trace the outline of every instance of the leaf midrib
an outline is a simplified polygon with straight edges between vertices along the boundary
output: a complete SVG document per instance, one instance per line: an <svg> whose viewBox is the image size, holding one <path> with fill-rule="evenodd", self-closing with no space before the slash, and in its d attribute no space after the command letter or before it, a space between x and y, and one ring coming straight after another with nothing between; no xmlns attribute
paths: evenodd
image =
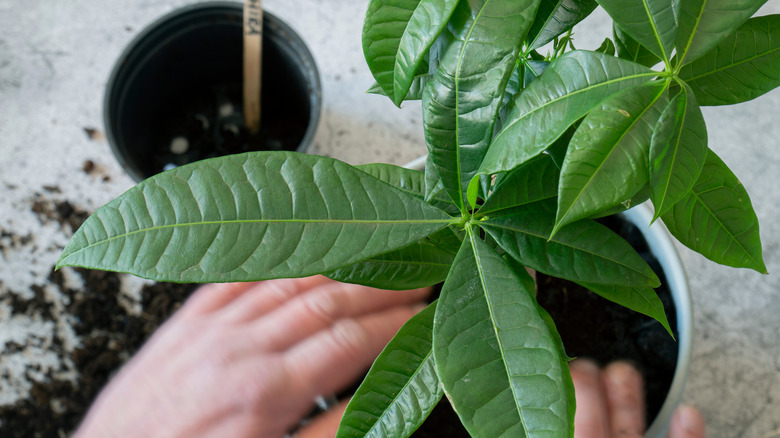
<svg viewBox="0 0 780 438"><path fill-rule="evenodd" d="M640 275L645 278L652 279L640 271L624 263L587 250L579 247L574 246L553 238L550 239L546 236L533 233L527 230L517 229L511 227L490 222L489 222L483 226L501 228L510 231L523 234L545 240L546 241L555 243L572 249L577 250L603 260L609 261L614 263Z"/></svg>
<svg viewBox="0 0 780 438"><path fill-rule="evenodd" d="M475 239L472 228L470 226L467 231L471 244L473 254L483 292L495 337L499 347L499 350L507 377L507 382L509 385L521 424L524 432L529 431L522 413L523 408L519 405L518 401L519 397L512 382L512 375L510 370L507 365L507 360L502 339L499 335L492 304L489 296L484 273L475 243Z"/></svg>
<svg viewBox="0 0 780 438"><path fill-rule="evenodd" d="M570 204L569 207L558 222L562 222L571 212L574 207L590 185L596 178L596 176L606 164L608 160L616 150L623 140L628 134L656 103L666 89L666 85L665 87L660 87L660 91L653 99L647 107L643 110L639 116L635 118L617 140L614 144L605 158L599 165L588 180L583 186L575 198Z"/></svg>
<svg viewBox="0 0 780 438"><path fill-rule="evenodd" d="M591 91L600 87L610 85L621 81L644 77L656 76L658 72L651 71L651 72L619 77L602 82L568 93L546 102L539 106L524 114L519 118L503 128L493 141L495 145L499 140L510 128L519 123L533 114L559 101L576 95L584 92Z"/></svg>
<svg viewBox="0 0 780 438"><path fill-rule="evenodd" d="M686 77L680 77L687 82L693 81L707 76L715 74L719 72L740 66L746 63L751 62L762 57L770 55L775 52L780 51L780 46L779 46L770 50L745 59L738 62L714 69L698 75L685 78Z"/></svg>
<svg viewBox="0 0 780 438"><path fill-rule="evenodd" d="M94 242L82 247L78 250L63 256L62 260L97 246L107 244L115 240L129 237L140 233L144 233L173 228L215 225L256 224L287 223L305 224L310 223L341 224L444 224L450 225L458 222L452 219L412 220L348 220L326 219L255 219L249 220L205 221L162 225L145 228L124 233Z"/></svg>
<svg viewBox="0 0 780 438"><path fill-rule="evenodd" d="M671 158L668 175L661 181L663 187L662 188L661 196L659 206L659 210L663 212L664 210L663 206L667 201L671 184L672 177L682 148L681 144L683 132L688 115L690 102L689 99L690 97L687 84L684 84L682 88L682 92L685 93L686 102L685 109L680 121L680 127L678 132L674 132L671 141L674 141L674 149ZM672 144L670 143L669 147L671 148Z"/></svg>
<svg viewBox="0 0 780 438"><path fill-rule="evenodd" d="M410 386L413 380L419 375L421 371L433 354L433 349L431 346L430 350L423 360L420 362L420 366L417 367L414 372L388 406L388 409L383 410L382 414L377 416L377 420L369 429L366 434L367 437L372 432L381 429L381 425L383 424L382 419L389 414L390 409L401 397Z"/></svg>
<svg viewBox="0 0 780 438"><path fill-rule="evenodd" d="M755 259L750 252L742 243L708 206L700 196L703 192L698 192L692 189L691 193L695 200L695 202L698 202L725 232L730 236L732 241L738 245L752 262L760 266L764 264L763 263ZM725 186L722 186L711 190L723 188L729 188Z"/></svg>

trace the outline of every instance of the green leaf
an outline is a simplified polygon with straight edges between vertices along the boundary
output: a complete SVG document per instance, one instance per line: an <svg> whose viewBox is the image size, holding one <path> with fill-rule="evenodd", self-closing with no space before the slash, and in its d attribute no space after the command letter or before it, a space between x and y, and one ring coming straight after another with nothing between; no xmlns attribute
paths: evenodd
<svg viewBox="0 0 780 438"><path fill-rule="evenodd" d="M421 100L422 96L422 92L430 76L426 71L426 73L415 76L409 91L403 99L405 101ZM385 92L376 81L367 91L367 93L386 96Z"/></svg>
<svg viewBox="0 0 780 438"><path fill-rule="evenodd" d="M421 0L416 8L400 41L394 69L394 96L396 105L400 105L402 99L409 91L416 77L416 73L424 62L430 48L433 43L446 26L458 3L458 0ZM395 1L390 3L397 5Z"/></svg>
<svg viewBox="0 0 780 438"><path fill-rule="evenodd" d="M433 348L438 374L448 398L471 436L491 438L507 437L567 437L573 434L572 384L569 372L559 350L559 335L547 325L534 298L534 291L526 288L519 276L527 276L526 271L514 272L498 254L470 230L443 288L434 319Z"/></svg>
<svg viewBox="0 0 780 438"><path fill-rule="evenodd" d="M465 211L465 200L467 185L475 173L490 143L505 88L517 60L523 40L537 8L539 0L475 0L459 3L446 30L440 36L436 49L444 51L439 55L439 65L424 91L422 102L424 127L427 146L434 165L452 199Z"/></svg>
<svg viewBox="0 0 780 438"><path fill-rule="evenodd" d="M606 38L602 43L595 51L609 56L614 56L615 54L616 48L613 42L610 38Z"/></svg>
<svg viewBox="0 0 780 438"><path fill-rule="evenodd" d="M661 217L671 233L683 244L711 260L728 266L750 268L762 273L768 273L763 260L758 221L747 192L737 178L714 152L709 151L704 168L690 193L667 213Z"/></svg>
<svg viewBox="0 0 780 438"><path fill-rule="evenodd" d="M553 61L542 76L533 81L517 98L505 124L495 138L479 169L479 174L490 174L508 171L539 154L565 132L567 128L615 92L647 82L657 75L652 70L629 61L592 52L571 51Z"/></svg>
<svg viewBox="0 0 780 438"><path fill-rule="evenodd" d="M651 199L655 209L655 219L661 216L686 195L696 181L703 168L707 151L707 129L702 113L690 88L684 82L680 92L672 99L664 110L653 132L650 150L650 177L652 194Z"/></svg>
<svg viewBox="0 0 780 438"><path fill-rule="evenodd" d="M729 105L751 100L775 88L780 86L780 14L751 18L734 33L730 35L714 49L681 69L679 75L692 89L700 105Z"/></svg>
<svg viewBox="0 0 780 438"><path fill-rule="evenodd" d="M767 0L687 0L681 2L676 42L678 66L684 65L693 61L708 52L723 41L746 21L764 4Z"/></svg>
<svg viewBox="0 0 780 438"><path fill-rule="evenodd" d="M596 0L541 0L538 12L529 32L528 42L527 46L529 51L543 46L557 37L570 29L585 18L596 8L597 4Z"/></svg>
<svg viewBox="0 0 780 438"><path fill-rule="evenodd" d="M653 129L667 101L665 92L667 84L663 82L654 82L621 91L608 99L587 115L571 139L561 174L558 198L558 208L555 231L562 226L616 206L635 195L649 180L648 157Z"/></svg>
<svg viewBox="0 0 780 438"><path fill-rule="evenodd" d="M389 96L398 107L409 91L423 64L430 47L446 25L458 0L370 0L365 20L363 31L363 49L366 60L371 71L384 94Z"/></svg>
<svg viewBox="0 0 780 438"><path fill-rule="evenodd" d="M522 264L543 273L565 279L590 283L657 287L661 283L653 271L627 242L604 226L593 221L579 221L564 227L552 238L551 235L555 213L555 200L551 199L521 206L514 209L509 214L481 221L479 225L498 242L501 247Z"/></svg>
<svg viewBox="0 0 780 438"><path fill-rule="evenodd" d="M191 282L247 281L285 277L299 277L326 272L409 245L447 226L452 220L442 211L353 167L334 159L290 152L256 152L201 161L160 174L146 180L100 209L87 220L67 245L57 264L126 272L158 281Z"/></svg>
<svg viewBox="0 0 780 438"><path fill-rule="evenodd" d="M427 154L425 165L425 195L424 200L427 202L431 202L437 198L445 197L449 198L449 196L446 192L443 184L433 164L431 156ZM455 205L457 212L460 212L459 207Z"/></svg>
<svg viewBox="0 0 780 438"><path fill-rule="evenodd" d="M674 338L673 333L664 310L663 304L653 288L644 287L608 285L579 282L580 285L600 296L610 301L634 311L650 317L659 322L667 331Z"/></svg>
<svg viewBox="0 0 780 438"><path fill-rule="evenodd" d="M432 338L433 322L436 306L435 301L407 322L379 355L348 405L335 438L369 437L380 438L405 438L411 435L425 420L442 396L443 392L436 372L432 349Z"/></svg>
<svg viewBox="0 0 780 438"><path fill-rule="evenodd" d="M421 199L425 198L426 183L424 172L412 169L405 168L390 164L380 163L371 163L362 165L354 166L374 177ZM454 205L449 197L442 191L426 201L440 209L452 215L459 215L459 209Z"/></svg>
<svg viewBox="0 0 780 438"><path fill-rule="evenodd" d="M654 54L668 64L674 47L677 31L677 19L679 2L672 0L598 0L599 4L604 8L618 26L635 40Z"/></svg>
<svg viewBox="0 0 780 438"><path fill-rule="evenodd" d="M661 59L641 45L618 27L616 23L613 26L613 34L616 47L616 53L618 57L629 60L648 67L652 67L661 62Z"/></svg>
<svg viewBox="0 0 780 438"><path fill-rule="evenodd" d="M327 274L329 278L342 282L359 284L389 290L406 290L430 286L443 282L446 277L455 256L452 249L443 249L424 239L416 243L398 250L389 252L339 269Z"/></svg>
<svg viewBox="0 0 780 438"><path fill-rule="evenodd" d="M507 175L497 186L479 210L477 217L488 216L495 214L500 214L504 210L545 199L552 198L557 195L559 170L551 156L547 154L542 154L523 164Z"/></svg>

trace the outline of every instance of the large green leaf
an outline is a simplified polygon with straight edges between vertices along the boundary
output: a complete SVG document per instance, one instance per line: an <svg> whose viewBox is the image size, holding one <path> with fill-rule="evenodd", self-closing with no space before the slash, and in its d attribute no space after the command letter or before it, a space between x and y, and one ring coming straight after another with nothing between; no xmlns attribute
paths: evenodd
<svg viewBox="0 0 780 438"><path fill-rule="evenodd" d="M750 268L762 273L767 273L762 254L758 220L752 206L748 193L737 178L714 152L709 151L704 168L690 193L662 217L670 232L683 244L716 262L729 266Z"/></svg>
<svg viewBox="0 0 780 438"><path fill-rule="evenodd" d="M366 15L363 32L363 50L368 65L381 89L399 106L409 91L427 54L430 47L441 32L449 19L458 0L371 0Z"/></svg>
<svg viewBox="0 0 780 438"><path fill-rule="evenodd" d="M406 290L430 286L443 282L446 277L455 256L455 246L450 249L444 249L425 239L398 250L389 252L336 270L326 275L330 278L341 282L354 283L379 288L393 290ZM446 232L454 236L449 230L444 230L439 233Z"/></svg>
<svg viewBox="0 0 780 438"><path fill-rule="evenodd" d="M538 12L529 32L527 48L528 51L536 49L543 46L571 28L585 18L596 8L597 4L596 0L541 0Z"/></svg>
<svg viewBox="0 0 780 438"><path fill-rule="evenodd" d="M608 300L639 313L643 314L652 318L659 322L667 331L673 337L674 336L665 313L663 304L657 294L652 288L644 287L608 285L579 282L580 285L600 296Z"/></svg>
<svg viewBox="0 0 780 438"><path fill-rule="evenodd" d="M587 115L571 139L561 174L558 198L558 208L555 231L560 227L613 207L630 198L640 190L649 180L648 157L653 129L667 101L665 82L654 82L625 90L612 96Z"/></svg>
<svg viewBox="0 0 780 438"><path fill-rule="evenodd" d="M707 129L702 113L690 88L684 83L679 92L668 104L661 115L652 135L649 159L650 163L651 199L655 208L655 218L659 217L685 196L696 181L703 168L708 149L707 144Z"/></svg>
<svg viewBox="0 0 780 438"><path fill-rule="evenodd" d="M529 276L524 270L513 271L497 252L476 236L470 229L441 293L434 320L433 348L438 374L448 398L471 436L491 438L508 437L569 437L573 435L572 382L560 348L559 335L546 323L534 298L534 291L527 288L519 276Z"/></svg>
<svg viewBox="0 0 780 438"><path fill-rule="evenodd" d="M499 183L479 210L478 217L499 214L503 210L549 198L556 197L558 188L559 170L552 157L547 154L542 154L525 163L510 173Z"/></svg>
<svg viewBox="0 0 780 438"><path fill-rule="evenodd" d="M530 83L523 93L518 96L505 124L495 138L478 171L481 175L508 171L539 154L565 132L567 128L615 92L647 82L657 75L652 70L629 61L593 52L573 51L565 54L555 60L548 66L543 75Z"/></svg>
<svg viewBox="0 0 780 438"><path fill-rule="evenodd" d="M629 60L648 67L653 67L662 60L644 47L614 24L613 27L613 35L615 43L617 56L621 58Z"/></svg>
<svg viewBox="0 0 780 438"><path fill-rule="evenodd" d="M686 0L681 2L676 42L678 66L684 65L693 61L708 52L723 41L746 21L764 4L767 0Z"/></svg>
<svg viewBox="0 0 780 438"><path fill-rule="evenodd" d="M406 438L420 426L444 394L436 373L432 349L432 331L436 304L435 302L409 320L389 343L377 358L360 386L350 401L342 418L336 438L370 437L375 438Z"/></svg>
<svg viewBox="0 0 780 438"><path fill-rule="evenodd" d="M478 168L490 143L505 88L517 60L524 37L536 11L539 0L475 0L460 2L448 26L441 35L436 47L443 51L439 56L439 66L425 88L422 101L426 142L432 161L450 196L465 211L466 187Z"/></svg>
<svg viewBox="0 0 780 438"><path fill-rule="evenodd" d="M340 267L409 245L445 227L452 222L448 215L417 198L340 161L328 158L290 152L257 152L211 159L180 167L148 179L100 209L87 220L67 245L57 264L126 272L158 281L195 282L247 281L283 277L299 277L331 271Z"/></svg>
<svg viewBox="0 0 780 438"><path fill-rule="evenodd" d="M714 49L681 69L679 75L693 90L700 105L725 105L738 103L753 99L775 88L780 86L780 14L751 18L734 33L730 35Z"/></svg>
<svg viewBox="0 0 780 438"><path fill-rule="evenodd" d="M677 32L677 19L679 2L672 0L598 0L599 4L605 9L619 27L634 39L668 64L673 51Z"/></svg>
<svg viewBox="0 0 780 438"><path fill-rule="evenodd" d="M627 242L604 226L593 221L579 221L562 228L555 236L551 237L555 213L555 200L546 200L515 208L508 214L478 222L480 226L497 241L503 249L522 264L543 273L565 279L590 283L657 287L661 283L653 271Z"/></svg>

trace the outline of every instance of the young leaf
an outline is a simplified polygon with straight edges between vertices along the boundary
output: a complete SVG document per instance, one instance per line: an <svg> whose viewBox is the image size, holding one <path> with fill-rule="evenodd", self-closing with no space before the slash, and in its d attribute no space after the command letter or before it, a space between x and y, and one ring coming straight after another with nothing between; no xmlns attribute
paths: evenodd
<svg viewBox="0 0 780 438"><path fill-rule="evenodd" d="M733 34L729 36L714 49L681 69L679 75L692 89L700 105L729 105L751 100L775 88L780 86L780 15L770 15L750 19Z"/></svg>
<svg viewBox="0 0 780 438"><path fill-rule="evenodd" d="M506 215L485 220L479 222L480 227L493 237L503 249L522 264L543 273L565 279L592 283L631 286L644 286L657 287L661 283L653 271L627 242L604 226L593 221L579 221L562 228L555 236L551 238L552 226L555 214L555 200L547 200L517 207Z"/></svg>
<svg viewBox="0 0 780 438"><path fill-rule="evenodd" d="M385 95L389 96L398 107L408 93L430 47L446 25L458 0L371 0L366 15L363 32L363 49L368 66Z"/></svg>
<svg viewBox="0 0 780 438"><path fill-rule="evenodd" d="M659 322L673 338L673 333L664 310L663 304L654 290L648 287L623 286L611 285L597 284L582 282L577 283L596 294L610 301L634 311L643 314L652 318Z"/></svg>
<svg viewBox="0 0 780 438"><path fill-rule="evenodd" d="M441 398L443 393L436 371L432 351L432 338L433 322L436 306L435 302L409 320L389 343L377 358L360 386L350 401L342 418L336 438L361 437L405 438L411 435L424 421Z"/></svg>
<svg viewBox="0 0 780 438"><path fill-rule="evenodd" d="M424 239L413 244L398 250L389 252L336 270L325 275L330 278L342 282L359 284L383 289L396 290L406 290L430 286L444 281L456 254L449 250L443 249Z"/></svg>
<svg viewBox="0 0 780 438"><path fill-rule="evenodd" d="M542 154L525 163L507 175L497 186L479 210L479 216L489 216L495 214L500 214L503 210L557 196L559 170L549 154Z"/></svg>
<svg viewBox="0 0 780 438"><path fill-rule="evenodd" d="M616 23L613 26L613 35L615 43L617 56L621 58L629 60L648 67L653 67L662 60L637 42L618 27Z"/></svg>
<svg viewBox="0 0 780 438"><path fill-rule="evenodd" d="M596 0L542 0L539 6L539 10L529 32L528 43L528 51L536 49L543 46L568 30L588 16L597 6Z"/></svg>
<svg viewBox="0 0 780 438"><path fill-rule="evenodd" d="M424 91L422 102L425 135L429 153L449 195L465 211L466 191L467 185L476 172L490 142L505 87L518 57L521 45L540 0L476 0L460 2L453 15L450 24L441 35L436 45L444 51L439 57L439 66Z"/></svg>
<svg viewBox="0 0 780 438"><path fill-rule="evenodd" d="M647 157L649 153L651 136L655 125L666 103L666 83L654 82L618 92L587 115L571 139L561 174L555 231L562 226L593 215L617 205L636 194L649 180Z"/></svg>
<svg viewBox="0 0 780 438"><path fill-rule="evenodd" d="M470 435L478 438L571 436L573 431L573 410L570 405L573 388L568 370L559 350L559 335L547 325L534 298L534 291L525 287L526 282L517 277L529 275L523 270L515 273L498 254L470 230L460 250L441 294L434 319L433 348L438 374L447 396Z"/></svg>
<svg viewBox="0 0 780 438"><path fill-rule="evenodd" d="M530 83L523 93L518 96L506 122L493 141L477 173L488 174L509 171L543 151L568 129L567 128L612 94L623 89L639 85L652 79L657 74L651 70L629 61L592 52L574 51L563 54L549 65L542 76Z"/></svg>
<svg viewBox="0 0 780 438"><path fill-rule="evenodd" d="M246 281L285 277L299 277L326 272L411 244L447 226L452 221L447 214L410 195L342 162L328 158L290 152L256 152L201 161L151 177L100 209L87 220L67 245L57 264L126 272L157 281L192 282L215 282Z"/></svg>
<svg viewBox="0 0 780 438"><path fill-rule="evenodd" d="M704 168L691 191L662 218L671 233L683 244L711 260L728 266L750 268L762 273L768 273L763 260L758 221L747 192L737 178L713 151L708 152Z"/></svg>
<svg viewBox="0 0 780 438"><path fill-rule="evenodd" d="M764 4L766 0L687 0L681 2L676 42L678 66L684 65L693 61L708 52L724 40L746 21Z"/></svg>
<svg viewBox="0 0 780 438"><path fill-rule="evenodd" d="M686 195L696 181L703 167L707 151L707 132L704 119L693 93L684 82L680 92L672 99L664 110L655 128L651 139L650 160L651 199L655 209L655 219L661 216Z"/></svg>
<svg viewBox="0 0 780 438"><path fill-rule="evenodd" d="M672 0L598 0L599 4L604 8L618 26L635 40L654 54L668 64L673 50L677 31L677 19L679 2Z"/></svg>

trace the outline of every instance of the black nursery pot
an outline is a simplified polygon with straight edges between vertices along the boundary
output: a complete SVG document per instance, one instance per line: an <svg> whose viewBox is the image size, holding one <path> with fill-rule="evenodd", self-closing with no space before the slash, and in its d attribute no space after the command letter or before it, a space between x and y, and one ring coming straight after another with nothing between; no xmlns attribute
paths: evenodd
<svg viewBox="0 0 780 438"><path fill-rule="evenodd" d="M108 83L104 106L106 134L115 155L128 174L138 181L170 168L207 158L250 151L271 150L306 151L311 143L320 115L321 87L314 59L300 37L288 26L270 13L264 13L261 132L253 136L245 129L243 119L243 64L242 3L211 2L184 7L157 20L134 39L117 61Z"/></svg>

